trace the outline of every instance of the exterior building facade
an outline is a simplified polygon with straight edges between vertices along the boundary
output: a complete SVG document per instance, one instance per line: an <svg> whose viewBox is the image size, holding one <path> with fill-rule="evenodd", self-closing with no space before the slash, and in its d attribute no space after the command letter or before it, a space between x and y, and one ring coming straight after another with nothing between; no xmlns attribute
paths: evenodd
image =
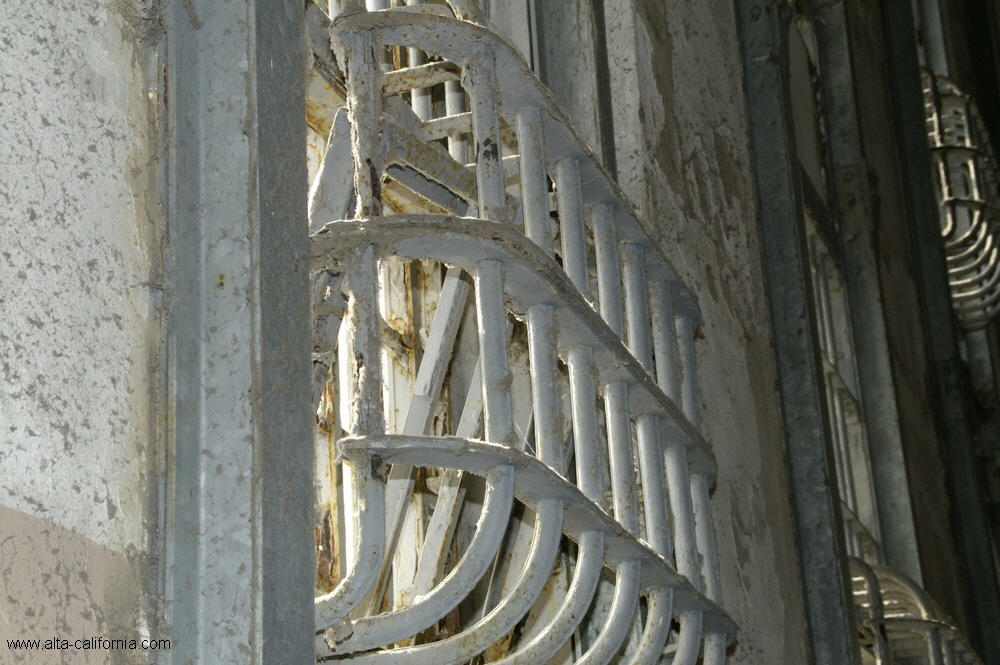
<svg viewBox="0 0 1000 665"><path fill-rule="evenodd" d="M1000 410L997 405L999 279L997 147L1000 125L1000 12L984 0L893 2L726 0L512 0L261 2L91 0L48 13L4 3L0 77L3 217L0 430L0 622L4 662L183 663L798 663L1000 663Z"/></svg>

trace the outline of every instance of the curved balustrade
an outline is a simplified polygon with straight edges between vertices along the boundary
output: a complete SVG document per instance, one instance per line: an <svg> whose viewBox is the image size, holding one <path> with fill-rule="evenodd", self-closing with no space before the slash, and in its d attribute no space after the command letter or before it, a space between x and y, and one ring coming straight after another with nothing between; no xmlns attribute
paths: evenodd
<svg viewBox="0 0 1000 665"><path fill-rule="evenodd" d="M971 331L985 327L1000 309L1000 241L997 216L998 192L997 166L988 137L974 102L947 78L924 71L924 87L928 134L941 209L941 231L945 247L953 307L963 328Z"/></svg>
<svg viewBox="0 0 1000 665"><path fill-rule="evenodd" d="M861 627L862 647L870 650L879 665L888 665L901 659L924 658L933 665L981 665L981 661L967 643L954 623L922 588L897 570L884 566L869 565L860 559L851 556L850 562L856 613Z"/></svg>
<svg viewBox="0 0 1000 665"><path fill-rule="evenodd" d="M312 270L327 286L316 312L331 317L330 292L338 289L347 297L333 360L325 347L318 352L340 379L335 392L337 456L345 465L345 518L354 548L337 587L316 599L318 659L370 663L465 663L490 649L492 662L547 663L562 650L561 662L605 664L624 650L632 663L656 663L672 649L676 665L692 664L703 650L706 663L721 663L737 628L720 607L721 591L709 497L716 463L699 430L694 338L697 306L645 232L636 213L514 48L482 25L445 15L437 4L433 12L411 8L341 14L330 27L336 54L346 75L356 219L313 221ZM414 467L443 470L415 576L396 568L401 524L413 515ZM448 376L459 372L458 329L474 324L474 374L462 410L439 436L428 434ZM413 301L387 313L400 264L448 267L434 305L421 315ZM485 479L486 492L471 540L449 566L444 555L455 528L465 473ZM593 606L602 567L614 574L614 593L591 640L566 657L565 648ZM564 559L573 569L547 623L520 639L518 631ZM410 391L405 416L389 417L401 392L389 384L409 357ZM445 621L463 601L480 612L429 638L422 632ZM519 556L510 552L516 534L515 504L531 540ZM429 86L446 84L446 117L435 118ZM383 72L388 47L407 55L412 66ZM332 323L318 322L317 345L333 345ZM527 344L527 359L514 353L519 329ZM389 588L397 599L383 611ZM515 392L529 391L528 406Z"/></svg>

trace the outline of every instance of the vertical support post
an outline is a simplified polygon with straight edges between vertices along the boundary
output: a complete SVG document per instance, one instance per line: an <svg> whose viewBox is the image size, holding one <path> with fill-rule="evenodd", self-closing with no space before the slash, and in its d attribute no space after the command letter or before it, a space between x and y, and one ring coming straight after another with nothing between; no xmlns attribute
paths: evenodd
<svg viewBox="0 0 1000 665"><path fill-rule="evenodd" d="M314 662L312 598L316 571L313 532L313 418L310 389L310 332L304 106L306 59L302 6L249 1L241 11L220 12L211 0L164 3L168 35L164 66L170 91L167 119L168 249L165 289L172 295L166 335L169 385L168 444L173 457L167 506L166 617L174 646L168 659L174 663L289 663L304 665Z"/></svg>
<svg viewBox="0 0 1000 665"><path fill-rule="evenodd" d="M357 199L356 213L357 219L369 219L381 216L382 212L381 188L383 167L380 146L382 127L382 104L381 71L379 67L381 56L377 42L370 32L364 30L340 35L342 43L337 56L346 62L348 95L347 101L351 119L352 149L354 161L354 180Z"/></svg>
<svg viewBox="0 0 1000 665"><path fill-rule="evenodd" d="M338 347L338 364L344 377L341 384L350 395L344 420L346 429L354 436L376 436L386 433L382 387L382 352L378 292L378 259L375 246L370 245L356 250L349 262L347 274L350 297ZM333 640L344 637L343 631L350 628L342 623L364 599L376 581L385 554L385 478L380 459L351 459L351 483L354 496L350 504L356 507L356 513L350 517L356 527L347 572L332 593L315 599L315 627L319 630L331 627Z"/></svg>
<svg viewBox="0 0 1000 665"><path fill-rule="evenodd" d="M472 59L463 70L462 83L470 95L472 106L472 120L476 158L476 173L480 213L480 218L500 222L505 221L505 202L498 107L498 94L494 59L491 53L485 52Z"/></svg>
<svg viewBox="0 0 1000 665"><path fill-rule="evenodd" d="M638 536L638 509L636 493L636 482L632 452L631 424L628 403L628 385L623 382L615 382L604 387L606 413L614 514L615 519L634 535Z"/></svg>
<svg viewBox="0 0 1000 665"><path fill-rule="evenodd" d="M678 572L686 576L695 589L701 589L690 474L686 447L669 445L664 452L667 492L674 530L674 555ZM683 404L683 392L677 360L678 350L676 326L673 315L673 297L671 285L666 282L655 282L651 287L653 326L653 344L657 361L657 377L659 385L675 404ZM688 612L681 615L677 654L674 662L678 665L692 665L697 658L700 648L702 628L702 616L700 612Z"/></svg>
<svg viewBox="0 0 1000 665"><path fill-rule="evenodd" d="M485 432L487 441L513 444L514 434L510 390L511 377L509 367L506 333L506 312L502 281L502 269L500 261L489 259L478 263L474 274L483 382Z"/></svg>
<svg viewBox="0 0 1000 665"><path fill-rule="evenodd" d="M460 114L466 111L465 93L458 81L447 81L445 84L445 95L446 115L450 116ZM467 163L467 141L465 138L456 136L449 136L448 141L448 145L449 153L455 160L461 164Z"/></svg>
<svg viewBox="0 0 1000 665"><path fill-rule="evenodd" d="M611 208L605 204L596 204L591 209L591 219L594 236L598 283L598 298L601 316L618 336L624 339L625 335L622 308L622 290L621 271L618 253L618 245Z"/></svg>
<svg viewBox="0 0 1000 665"><path fill-rule="evenodd" d="M680 392L680 375L678 368L676 343L674 343L675 329L673 308L672 287L669 282L658 281L649 285L649 292L652 326L654 333L653 339L654 345L656 376L658 384L667 396L680 406L679 398Z"/></svg>
<svg viewBox="0 0 1000 665"><path fill-rule="evenodd" d="M708 477L700 472L690 477L696 545L700 556L703 591L711 600L721 603L721 584L713 522L712 521ZM679 353L683 369L682 390L683 411L690 422L697 428L699 423L700 407L698 393L696 354L694 339L694 320L687 315L676 319ZM725 659L725 636L717 634L705 634L705 665L721 665Z"/></svg>
<svg viewBox="0 0 1000 665"><path fill-rule="evenodd" d="M628 339L630 351L648 373L654 374L653 357L650 330L651 320L647 294L645 268L645 247L636 243L625 243L620 247L624 266L625 299L628 323Z"/></svg>
<svg viewBox="0 0 1000 665"><path fill-rule="evenodd" d="M522 200L524 209L525 235L533 242L551 255L553 251L545 166L544 140L540 110L535 107L525 107L518 110L517 117L519 164Z"/></svg>
<svg viewBox="0 0 1000 665"><path fill-rule="evenodd" d="M655 551L668 558L672 555L667 508L664 463L657 416L646 415L639 418L636 427L646 523L646 536ZM644 249L638 245L630 243L622 246L626 308L628 312L628 334L630 350L647 371L653 374L653 355L651 347L650 318L644 261ZM595 224L595 239L597 233Z"/></svg>
<svg viewBox="0 0 1000 665"><path fill-rule="evenodd" d="M427 87L411 90L411 105L414 112L421 121L426 122L432 118L433 113L431 88ZM427 58L426 53L419 49L412 47L408 49L408 66L413 67L427 63ZM412 0L406 4L411 5L422 4L423 0Z"/></svg>
<svg viewBox="0 0 1000 665"><path fill-rule="evenodd" d="M343 367L351 367L352 384L349 389L350 398L346 423L347 430L354 436L377 436L385 433L382 376L382 349L379 325L381 319L378 309L378 261L374 246L370 245L358 251L348 272L350 295L345 322L347 338L344 345L347 351L339 364Z"/></svg>
<svg viewBox="0 0 1000 665"><path fill-rule="evenodd" d="M575 453L574 457L578 486L585 496L599 505L603 504L602 466L600 462L595 382L590 367L592 360L592 351L587 347L578 347L568 351L568 359Z"/></svg>
<svg viewBox="0 0 1000 665"><path fill-rule="evenodd" d="M534 305L528 309L528 335L531 381L536 447L539 459L560 474L564 474L562 419L560 411L559 379L557 366L558 352L556 344L556 332L552 307L548 305Z"/></svg>
<svg viewBox="0 0 1000 665"><path fill-rule="evenodd" d="M792 17L788 5L771 0L736 2L737 26L740 34L747 98L748 121L757 189L758 213L779 393L782 404L782 424L799 550L799 559L809 631L810 662L816 665L858 663L860 657L833 466L832 442L824 414L825 390L811 287L801 190L798 174L788 88L788 32Z"/></svg>
<svg viewBox="0 0 1000 665"><path fill-rule="evenodd" d="M590 293L586 254L586 247L579 165L574 158L563 158L556 165L556 186L559 211L563 266L571 281L588 300Z"/></svg>

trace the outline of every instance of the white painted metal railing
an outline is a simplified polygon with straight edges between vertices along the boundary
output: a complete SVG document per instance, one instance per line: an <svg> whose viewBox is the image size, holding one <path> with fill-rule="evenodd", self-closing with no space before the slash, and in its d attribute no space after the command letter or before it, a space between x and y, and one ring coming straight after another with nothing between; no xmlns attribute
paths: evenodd
<svg viewBox="0 0 1000 665"><path fill-rule="evenodd" d="M967 331L983 329L1000 310L1000 232L997 217L997 207L999 203L997 164L983 123L973 100L946 78L924 71L924 91L928 136L936 178L938 199L941 210L941 231L946 253L953 308L963 329Z"/></svg>
<svg viewBox="0 0 1000 665"><path fill-rule="evenodd" d="M634 211L516 50L491 30L463 18L479 18L465 3L452 3L456 17L439 4L369 12L357 4L344 7L330 28L338 62L346 74L353 176L354 219L313 222L312 265L316 286L317 396L324 450L335 444L337 459L322 456L321 502L345 516L335 530L341 571L332 590L316 598L317 659L363 663L467 663L481 655L503 663L569 662L604 665L624 649L631 663L656 663L672 651L674 664L721 663L737 628L723 611L709 493L715 471L713 456L697 427L699 409L695 351L696 305L644 231ZM475 529L462 551L449 553L463 501L465 473L486 479ZM602 627L586 645L578 640L582 623L592 608L602 568L615 575L612 602L597 611ZM442 266L439 286L399 302L394 284L419 292L399 265ZM563 565L564 586L543 625L519 635L527 617L553 593L544 589ZM415 466L439 474L430 519L413 509L419 491ZM452 419L438 417L447 392L452 407L462 401L455 386L463 364L475 367L463 405ZM520 505L532 534L519 553L509 554ZM421 523L422 543L400 540L407 519ZM431 86L446 83L444 116L436 118ZM461 328L472 325L476 332L463 338L479 359L458 349ZM527 360L514 352L519 330L526 336ZM387 65L406 52L409 66ZM531 394L528 406L519 406L522 389Z"/></svg>
<svg viewBox="0 0 1000 665"><path fill-rule="evenodd" d="M915 658L926 658L931 665L981 665L981 661L965 640L961 632L954 623L917 584L895 569L886 566L870 565L852 556L850 562L855 605L862 645L874 658L877 665L886 665Z"/></svg>

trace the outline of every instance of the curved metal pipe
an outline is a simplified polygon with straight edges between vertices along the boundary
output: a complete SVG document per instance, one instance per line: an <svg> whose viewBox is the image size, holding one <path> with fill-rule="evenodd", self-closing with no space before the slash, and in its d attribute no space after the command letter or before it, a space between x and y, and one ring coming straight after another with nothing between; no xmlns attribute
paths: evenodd
<svg viewBox="0 0 1000 665"><path fill-rule="evenodd" d="M326 653L340 654L367 650L402 640L428 628L455 608L472 590L488 569L496 553L502 544L513 501L514 489L514 470L510 465L493 467L487 473L485 498L474 536L454 569L429 593L416 597L413 604L403 609L360 619L353 623L353 634L342 642L330 646Z"/></svg>
<svg viewBox="0 0 1000 665"><path fill-rule="evenodd" d="M347 269L350 294L345 325L341 327L345 338L338 346L339 364L344 369L350 368L354 391L348 410L348 431L359 436L370 436L384 433L384 417L382 397L381 340L378 328L378 263L375 247L371 245L358 249ZM357 511L354 517L358 534L352 567L332 592L315 599L314 606L317 632L332 626L335 634L340 630L349 630L349 626L342 623L356 606L363 601L375 581L384 556L385 542L385 476L380 459L354 460L354 488L357 499Z"/></svg>
<svg viewBox="0 0 1000 665"><path fill-rule="evenodd" d="M703 617L701 612L685 612L680 615L679 620L680 625L676 651L671 665L694 665L699 655L701 644Z"/></svg>
<svg viewBox="0 0 1000 665"><path fill-rule="evenodd" d="M438 642L412 647L356 655L340 658L341 661L370 665L411 665L415 663L432 663L436 665L458 665L466 662L505 635L523 618L537 599L547 581L556 557L561 536L564 507L561 500L544 500L536 505L535 525L530 548L520 575L511 590L490 613L471 627L454 636Z"/></svg>
<svg viewBox="0 0 1000 665"><path fill-rule="evenodd" d="M331 639L337 639L341 631L350 631L349 625L342 623L356 606L362 602L374 583L384 554L384 539L385 489L382 478L376 478L373 472L373 460L369 460L368 464L355 468L354 484L357 501L357 512L355 516L358 533L352 567L332 592L314 599L314 607L317 632L332 627Z"/></svg>
<svg viewBox="0 0 1000 665"><path fill-rule="evenodd" d="M616 655L627 636L638 604L640 583L641 562L636 561L622 563L617 566L615 591L607 619L594 644L575 665L606 665Z"/></svg>
<svg viewBox="0 0 1000 665"><path fill-rule="evenodd" d="M629 665L658 665L662 657L662 652L670 633L673 601L673 588L658 588L650 591L647 597L647 618L640 644Z"/></svg>
<svg viewBox="0 0 1000 665"><path fill-rule="evenodd" d="M580 535L576 566L573 578L563 603L556 614L543 631L516 652L497 662L493 665L533 665L546 662L556 654L570 638L583 619L596 591L603 565L604 534L600 532L586 532Z"/></svg>

